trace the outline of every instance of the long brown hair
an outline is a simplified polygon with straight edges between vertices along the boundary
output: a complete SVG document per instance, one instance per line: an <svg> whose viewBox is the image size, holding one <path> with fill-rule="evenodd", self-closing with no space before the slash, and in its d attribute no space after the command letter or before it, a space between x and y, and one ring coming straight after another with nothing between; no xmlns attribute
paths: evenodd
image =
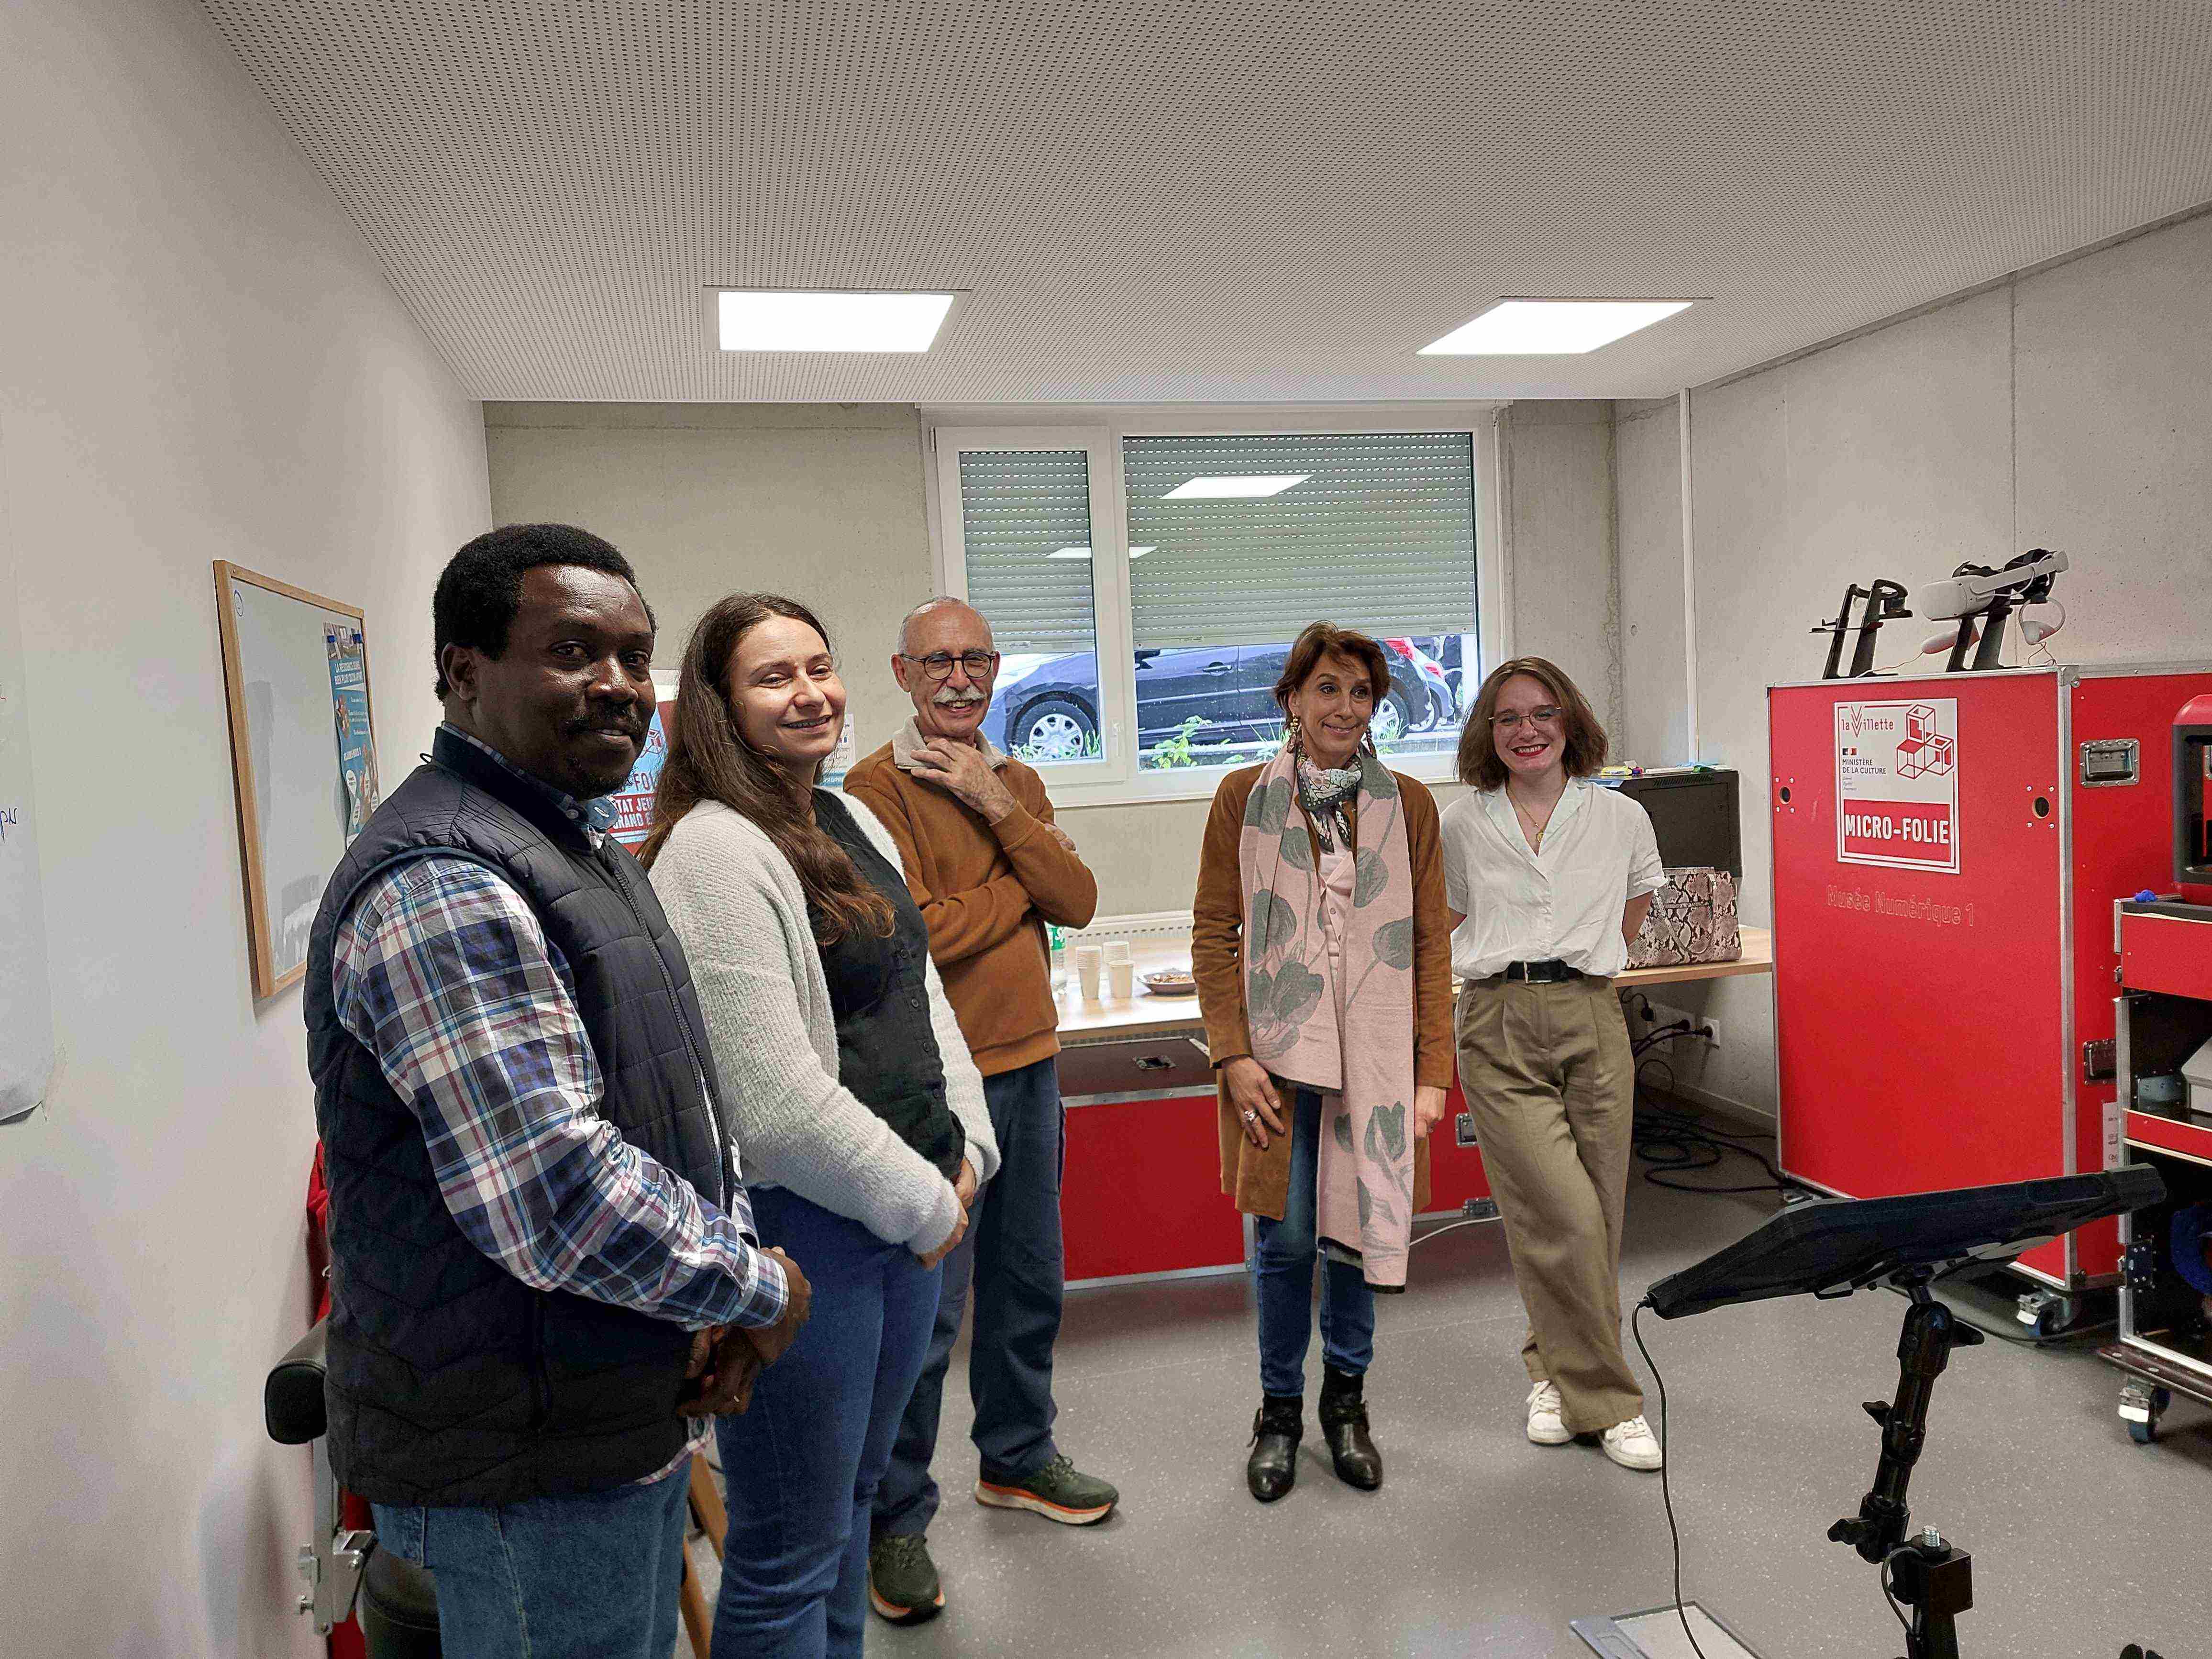
<svg viewBox="0 0 2212 1659"><path fill-rule="evenodd" d="M1509 770L1498 754L1492 720L1504 685L1513 678L1525 676L1537 681L1563 712L1565 772L1569 778L1589 777L1605 764L1608 741L1585 698L1565 672L1547 659L1534 656L1512 659L1493 670L1482 683L1474 708L1467 717L1456 754L1456 772L1461 781L1479 790L1493 791L1505 784Z"/></svg>
<svg viewBox="0 0 2212 1659"><path fill-rule="evenodd" d="M805 807L805 789L798 780L745 742L737 725L728 678L738 644L751 629L775 617L797 621L812 629L829 646L827 631L810 609L789 599L767 593L736 593L710 607L695 629L684 651L666 751L654 796L653 824L638 856L649 868L679 820L702 800L718 800L756 824L792 864L815 915L817 940L827 945L854 933L889 938L896 925L890 904L863 877L845 848L817 824Z"/></svg>

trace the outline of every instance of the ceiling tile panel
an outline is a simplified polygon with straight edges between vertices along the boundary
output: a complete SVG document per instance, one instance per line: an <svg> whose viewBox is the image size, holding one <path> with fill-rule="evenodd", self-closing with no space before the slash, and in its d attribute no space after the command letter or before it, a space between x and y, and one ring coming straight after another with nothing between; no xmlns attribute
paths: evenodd
<svg viewBox="0 0 2212 1659"><path fill-rule="evenodd" d="M2212 6L2196 0L1680 0L1279 3L1213 0L728 3L726 0L202 0L434 341L475 394L501 399L1169 402L1664 395L2212 201ZM963 296L927 356L723 354L716 347L711 289L720 287L957 289ZM1589 356L1525 359L1419 359L1414 352L1501 296L1708 297L1711 302Z"/></svg>

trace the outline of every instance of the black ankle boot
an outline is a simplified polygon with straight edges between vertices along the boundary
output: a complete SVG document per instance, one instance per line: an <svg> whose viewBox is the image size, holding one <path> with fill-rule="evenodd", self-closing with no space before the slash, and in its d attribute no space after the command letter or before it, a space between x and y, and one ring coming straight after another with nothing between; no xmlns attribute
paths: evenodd
<svg viewBox="0 0 2212 1659"><path fill-rule="evenodd" d="M1251 1452L1247 1467L1248 1485L1254 1497L1263 1504L1274 1501L1291 1490L1295 1480L1297 1451L1303 1434L1303 1396L1280 1396L1263 1395L1263 1402L1255 1417Z"/></svg>
<svg viewBox="0 0 2212 1659"><path fill-rule="evenodd" d="M1380 1455L1370 1437L1363 1394L1364 1376L1327 1368L1324 1374L1317 1413L1338 1478L1346 1484L1360 1490L1374 1490L1382 1483L1382 1468Z"/></svg>

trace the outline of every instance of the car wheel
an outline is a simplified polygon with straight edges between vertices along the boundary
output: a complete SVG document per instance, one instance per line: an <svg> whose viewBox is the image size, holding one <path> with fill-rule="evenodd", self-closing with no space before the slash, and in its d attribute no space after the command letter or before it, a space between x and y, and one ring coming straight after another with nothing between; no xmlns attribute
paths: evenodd
<svg viewBox="0 0 2212 1659"><path fill-rule="evenodd" d="M1037 762L1080 761L1091 756L1098 730L1092 713L1074 698L1055 695L1041 697L1024 707L1012 728L1012 748Z"/></svg>
<svg viewBox="0 0 2212 1659"><path fill-rule="evenodd" d="M1412 726L1410 705L1403 692L1394 684L1382 705L1375 710L1370 729L1373 742L1379 748L1393 744L1407 734Z"/></svg>

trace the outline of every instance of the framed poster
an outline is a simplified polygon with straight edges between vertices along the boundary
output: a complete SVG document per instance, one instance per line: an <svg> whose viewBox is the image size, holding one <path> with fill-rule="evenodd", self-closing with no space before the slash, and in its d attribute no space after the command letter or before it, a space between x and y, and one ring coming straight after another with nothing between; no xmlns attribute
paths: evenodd
<svg viewBox="0 0 2212 1659"><path fill-rule="evenodd" d="M617 812L616 820L609 833L635 853L651 829L654 796L667 748L666 732L673 718L678 678L674 671L653 670L657 707L649 725L647 741L629 779L609 797Z"/></svg>
<svg viewBox="0 0 2212 1659"><path fill-rule="evenodd" d="M1838 861L1954 873L1960 872L1957 699L1928 698L1909 702L1838 702L1834 709Z"/></svg>
<svg viewBox="0 0 2212 1659"><path fill-rule="evenodd" d="M304 971L307 939L330 874L380 800L371 713L365 630L361 610L218 560L214 565L237 799L253 989L265 999L294 982Z"/></svg>

